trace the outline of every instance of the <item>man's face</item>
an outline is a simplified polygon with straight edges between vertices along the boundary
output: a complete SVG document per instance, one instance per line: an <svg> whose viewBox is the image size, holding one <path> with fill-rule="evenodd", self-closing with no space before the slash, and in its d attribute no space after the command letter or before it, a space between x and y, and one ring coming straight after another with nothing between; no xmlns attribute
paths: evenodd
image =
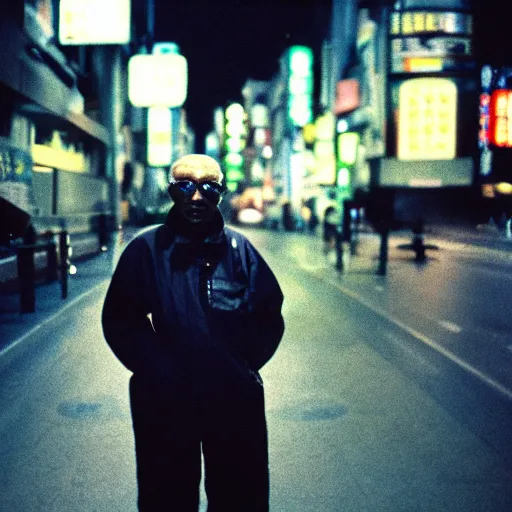
<svg viewBox="0 0 512 512"><path fill-rule="evenodd" d="M220 186L221 174L213 170L208 170L187 166L179 166L172 171L172 180L179 183L190 181L196 186L193 194L185 194L178 190L178 193L171 194L180 213L190 222L197 223L208 221L212 219L216 211L218 203L215 199L215 194L209 196L208 191L216 184ZM187 184L183 183L183 188L187 188Z"/></svg>

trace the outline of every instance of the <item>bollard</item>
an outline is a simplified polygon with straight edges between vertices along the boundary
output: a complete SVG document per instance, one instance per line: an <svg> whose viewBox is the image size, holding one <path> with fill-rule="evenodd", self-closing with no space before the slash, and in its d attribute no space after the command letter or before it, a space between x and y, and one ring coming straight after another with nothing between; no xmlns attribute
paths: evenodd
<svg viewBox="0 0 512 512"><path fill-rule="evenodd" d="M64 230L59 233L59 242L60 264L61 292L61 296L63 299L67 298L68 292L68 278L70 263L70 238L68 232Z"/></svg>
<svg viewBox="0 0 512 512"><path fill-rule="evenodd" d="M350 243L350 256L357 256L357 251L359 239L360 212L359 209L354 207L350 211L350 230L351 234Z"/></svg>
<svg viewBox="0 0 512 512"><path fill-rule="evenodd" d="M50 231L47 235L48 239L46 244L47 258L47 271L46 278L47 282L52 282L58 280L58 267L57 244L55 239L55 235Z"/></svg>
<svg viewBox="0 0 512 512"><path fill-rule="evenodd" d="M415 262L425 262L426 258L425 251L426 247L424 243L424 223L421 218L417 219L412 228L413 233L412 248L415 252Z"/></svg>
<svg viewBox="0 0 512 512"><path fill-rule="evenodd" d="M343 258L343 244L342 235L338 230L336 234L335 245L336 256L336 260L335 267L337 271L341 273L344 271Z"/></svg>

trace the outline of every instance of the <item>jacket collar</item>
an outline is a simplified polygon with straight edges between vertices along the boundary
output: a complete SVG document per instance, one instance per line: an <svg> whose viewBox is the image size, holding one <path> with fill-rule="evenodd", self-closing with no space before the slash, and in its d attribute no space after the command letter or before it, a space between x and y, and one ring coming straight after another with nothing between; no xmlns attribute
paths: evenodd
<svg viewBox="0 0 512 512"><path fill-rule="evenodd" d="M169 212L165 224L168 233L174 243L191 243L195 244L200 243L220 243L225 239L224 228L224 220L218 208L212 220L206 223L199 223L197 224L191 223L181 215L174 205Z"/></svg>

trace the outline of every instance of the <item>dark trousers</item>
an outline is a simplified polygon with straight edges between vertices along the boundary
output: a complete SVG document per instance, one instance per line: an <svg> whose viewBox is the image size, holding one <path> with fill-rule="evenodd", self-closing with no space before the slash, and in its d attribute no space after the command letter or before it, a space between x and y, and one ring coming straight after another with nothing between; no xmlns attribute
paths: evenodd
<svg viewBox="0 0 512 512"><path fill-rule="evenodd" d="M143 382L133 377L130 383L130 395L136 452L139 512L197 512L199 505L199 488L201 477L201 448L204 457L205 469L205 488L208 500L208 512L268 512L269 493L268 450L263 390L256 396L249 398L227 398L219 399L185 396L172 390L163 391L153 383Z"/></svg>

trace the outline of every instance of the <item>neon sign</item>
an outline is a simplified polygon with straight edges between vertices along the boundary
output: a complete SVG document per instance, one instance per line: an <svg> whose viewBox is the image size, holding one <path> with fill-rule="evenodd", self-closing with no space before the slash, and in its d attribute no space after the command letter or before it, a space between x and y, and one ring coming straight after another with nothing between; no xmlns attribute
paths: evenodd
<svg viewBox="0 0 512 512"><path fill-rule="evenodd" d="M491 96L489 112L489 128L488 132L489 138L489 142L499 147L512 147L512 91L502 89L494 90Z"/></svg>

